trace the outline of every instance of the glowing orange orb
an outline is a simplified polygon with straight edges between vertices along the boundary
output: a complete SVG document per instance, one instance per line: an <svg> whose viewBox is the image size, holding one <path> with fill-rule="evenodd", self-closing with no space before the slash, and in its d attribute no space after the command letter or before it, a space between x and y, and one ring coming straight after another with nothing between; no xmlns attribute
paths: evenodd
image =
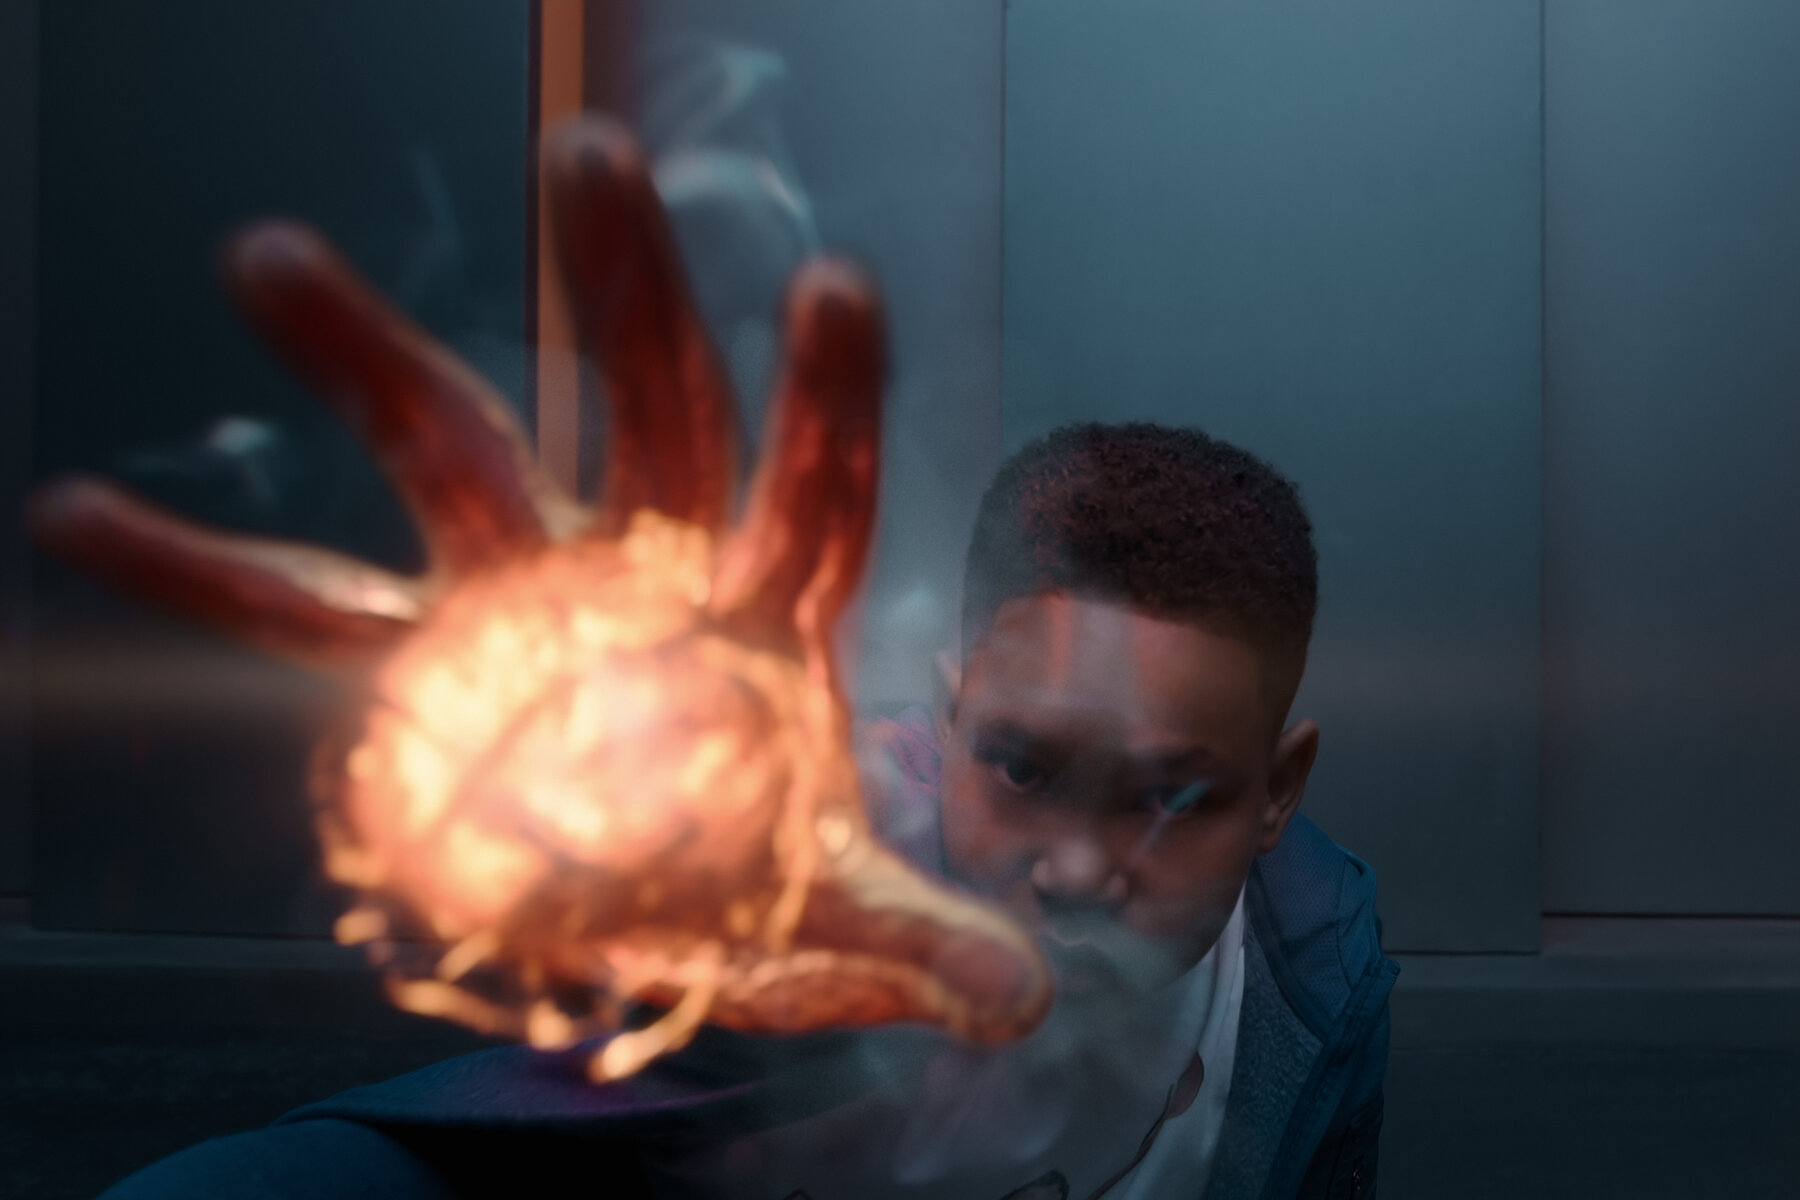
<svg viewBox="0 0 1800 1200"><path fill-rule="evenodd" d="M539 470L502 397L372 292L316 233L280 222L249 230L227 258L227 283L258 332L365 438L422 526L433 567L410 579L323 550L203 530L96 480L67 481L37 497L32 529L48 548L139 596L365 689L370 698L358 739L328 770L320 824L327 873L363 898L336 926L340 941L371 943L399 1005L548 1046L614 1033L589 1061L593 1079L616 1079L686 1041L704 1020L748 1031L793 1031L918 1019L985 1041L1017 1037L1037 1025L1050 1004L1049 972L1030 938L997 911L923 877L874 840L861 800L831 638L860 578L872 530L885 347L878 297L854 267L824 260L799 271L788 295L786 357L760 468L733 524L734 417L722 374L686 293L672 239L638 150L617 126L589 120L552 142L549 177L566 283L585 345L601 368L612 416L604 494L594 510L578 505ZM629 1001L661 1011L646 1027L616 1033ZM427 961L398 951L398 935L434 938Z"/></svg>

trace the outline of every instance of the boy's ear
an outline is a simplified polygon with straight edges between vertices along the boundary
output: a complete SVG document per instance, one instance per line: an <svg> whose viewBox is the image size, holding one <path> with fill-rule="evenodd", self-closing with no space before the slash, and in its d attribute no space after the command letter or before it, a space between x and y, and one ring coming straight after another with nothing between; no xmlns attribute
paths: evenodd
<svg viewBox="0 0 1800 1200"><path fill-rule="evenodd" d="M1285 730L1277 740L1269 781L1267 806L1264 811L1258 853L1268 853L1276 848L1289 822L1301 803L1307 781L1318 752L1319 730L1317 722L1307 718Z"/></svg>
<svg viewBox="0 0 1800 1200"><path fill-rule="evenodd" d="M947 738L954 720L961 689L962 675L961 667L947 651L940 650L933 657L933 708L936 727L940 740Z"/></svg>

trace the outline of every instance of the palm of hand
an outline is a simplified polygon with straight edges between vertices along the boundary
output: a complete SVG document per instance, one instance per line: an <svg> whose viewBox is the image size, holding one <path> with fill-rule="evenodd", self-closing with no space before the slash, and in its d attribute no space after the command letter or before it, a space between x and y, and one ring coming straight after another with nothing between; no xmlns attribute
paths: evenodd
<svg viewBox="0 0 1800 1200"><path fill-rule="evenodd" d="M989 1041L1026 1033L1048 1008L1048 975L1029 938L995 912L923 879L873 840L860 799L830 632L860 578L873 523L884 346L878 298L853 268L825 260L801 269L787 297L787 352L762 463L739 521L731 527L735 419L722 375L686 295L670 234L635 145L616 127L596 120L570 129L549 150L552 200L567 290L585 343L602 371L612 415L604 496L589 511L542 474L500 397L371 292L316 234L288 223L257 226L233 243L226 274L239 304L264 338L368 443L423 527L433 566L422 578L401 577L320 549L205 531L93 479L63 482L37 498L33 531L54 551L126 590L308 666L348 676L370 692L360 739L334 766L320 819L327 873L363 897L338 931L387 955L394 920L421 922L449 948L425 969L392 969L389 988L399 1004L552 1046L613 1029L623 999L667 1009L651 1026L614 1037L590 1060L594 1079L619 1078L687 1040L703 1019L750 1031L791 1031L916 1019Z"/></svg>

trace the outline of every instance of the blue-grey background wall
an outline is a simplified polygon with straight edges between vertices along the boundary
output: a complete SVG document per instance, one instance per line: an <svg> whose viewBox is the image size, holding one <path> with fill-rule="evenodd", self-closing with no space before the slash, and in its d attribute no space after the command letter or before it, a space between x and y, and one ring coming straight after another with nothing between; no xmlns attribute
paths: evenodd
<svg viewBox="0 0 1800 1200"><path fill-rule="evenodd" d="M232 316L212 269L222 239L241 221L278 212L307 219L333 237L374 283L518 397L522 393L528 16L525 0L452 6L408 0L320 9L302 0L188 0L176 6L96 0L42 6L37 398L33 442L35 475L82 468L122 479L172 508L226 526L322 542L397 565L417 560L415 540L391 495L347 432L276 366ZM44 927L323 934L336 912L317 882L305 779L306 748L335 715L336 696L305 678L107 595L40 560L34 586L32 919Z"/></svg>
<svg viewBox="0 0 1800 1200"><path fill-rule="evenodd" d="M0 512L17 512L25 494L30 458L30 423L35 387L35 279L37 175L37 3L0 4L0 161L7 165L0 173ZM0 894L25 892L29 886L29 792L27 779L26 604L27 551L22 527L16 520L0 519Z"/></svg>
<svg viewBox="0 0 1800 1200"><path fill-rule="evenodd" d="M1800 6L1756 0L1556 0L1546 5L1546 143L1545 640L1547 673L1543 840L1544 906L1554 912L1800 914L1800 769L1793 750L1800 709L1800 175Z"/></svg>
<svg viewBox="0 0 1800 1200"><path fill-rule="evenodd" d="M1295 713L1320 719L1323 745L1305 806L1329 832L1371 860L1381 880L1388 944L1394 949L1533 950L1537 936L1540 487L1540 44L1537 0L1373 0L1358 4L1015 0L1007 18L1004 431L1008 447L1067 420L1136 418L1195 424L1265 456L1298 481L1318 528L1322 599L1314 652Z"/></svg>
<svg viewBox="0 0 1800 1200"><path fill-rule="evenodd" d="M1800 825L1784 734L1799 703L1790 616L1800 595L1790 473L1800 300L1797 15L1757 1L1366 0L1358 5L952 0L823 6L800 0L673 0L646 8L646 35L695 34L772 54L787 74L774 111L824 245L863 255L889 288L898 348L880 551L859 688L872 709L926 695L929 652L953 643L957 562L977 495L1003 450L1065 418L1147 416L1194 421L1262 451L1300 480L1319 521L1326 598L1304 710L1324 719L1326 748L1308 808L1381 871L1390 941L1397 949L1529 950L1538 912L1800 913L1800 878L1786 868ZM419 0L390 0L326 20L301 5L92 3L0 7L0 145L21 169L0 180L0 498L16 504L29 470L106 470L204 517L312 537L402 562L412 551L402 520L353 445L235 325L209 275L216 239L243 216L286 209L320 222L425 322L520 395L527 11L523 1L444 12ZM39 729L51 738L30 801L0 687L0 893L34 887L39 922L69 926L321 932L330 906L315 893L298 765L323 701L291 676L110 600L51 568L40 582ZM16 524L0 534L7 629L18 631L27 561ZM280 441L259 447L217 419L260 420ZM36 371L35 468L26 458Z"/></svg>
<svg viewBox="0 0 1800 1200"><path fill-rule="evenodd" d="M649 54L679 39L704 39L715 47L764 54L782 70L768 118L792 152L792 186L809 198L820 247L855 256L875 272L884 290L893 345L893 369L885 402L882 506L875 558L862 620L862 656L856 682L860 705L877 712L930 697L932 653L955 644L959 571L977 500L1000 457L1000 373L1003 6L1000 0L858 0L853 4L822 4L812 0L659 0L641 6L643 48ZM690 270L704 278L733 270L726 245L691 246ZM765 278L748 306L772 318L778 305L780 279ZM740 371L747 410L756 414L768 377Z"/></svg>

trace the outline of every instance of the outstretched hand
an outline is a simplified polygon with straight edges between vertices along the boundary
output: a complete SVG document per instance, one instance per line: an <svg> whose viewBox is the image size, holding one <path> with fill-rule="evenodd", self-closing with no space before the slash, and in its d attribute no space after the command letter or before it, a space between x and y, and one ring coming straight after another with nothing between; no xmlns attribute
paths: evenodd
<svg viewBox="0 0 1800 1200"><path fill-rule="evenodd" d="M1023 1035L1049 1006L1049 975L1028 936L994 911L921 876L873 840L860 798L831 633L864 571L876 498L885 335L878 294L844 261L816 260L795 273L785 303L785 352L763 456L735 524L735 415L725 376L688 295L671 233L638 148L617 124L591 119L564 129L546 149L560 263L583 348L600 369L611 416L602 496L590 510L542 472L502 396L374 293L318 233L290 222L256 225L231 244L224 269L234 299L263 340L368 444L421 527L431 563L424 576L406 577L315 547L205 530L96 479L64 480L37 495L31 528L47 549L129 593L367 691L360 738L334 763L320 817L327 873L362 896L337 931L389 959L391 930L421 920L446 947L427 967L390 968L397 1003L552 1047L614 1030L623 1000L665 1009L652 1025L612 1036L590 1061L595 1080L620 1077L687 1040L705 1019L746 1031L791 1031L920 1019L984 1041Z"/></svg>

